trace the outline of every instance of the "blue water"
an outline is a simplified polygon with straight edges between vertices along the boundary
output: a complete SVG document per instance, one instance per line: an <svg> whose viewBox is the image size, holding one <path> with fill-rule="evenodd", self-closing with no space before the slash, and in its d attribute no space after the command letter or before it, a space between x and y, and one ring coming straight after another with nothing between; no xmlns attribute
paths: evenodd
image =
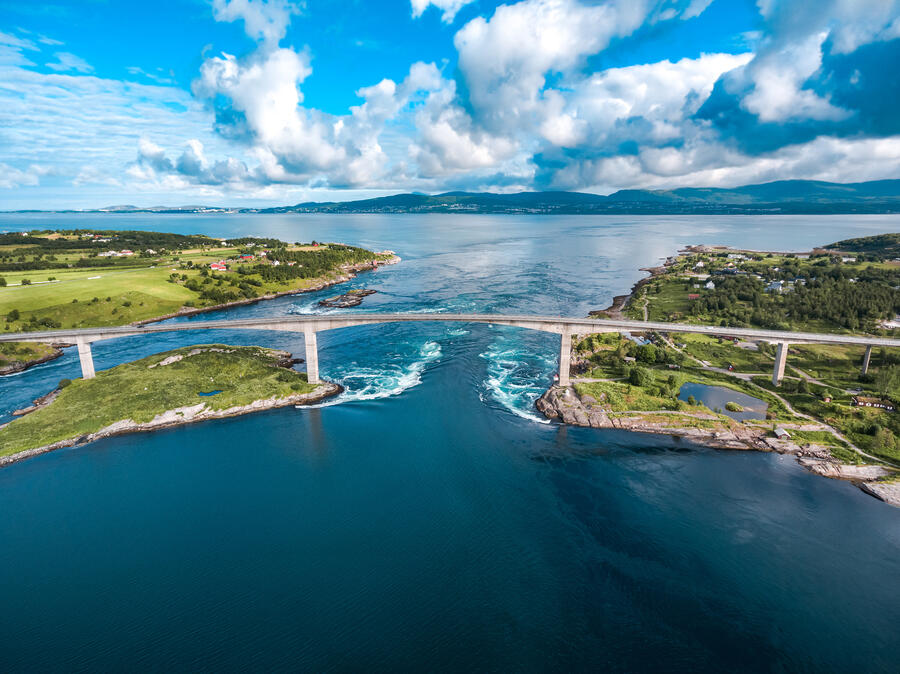
<svg viewBox="0 0 900 674"><path fill-rule="evenodd" d="M766 418L767 403L759 399L723 386L714 386L688 382L683 384L678 395L678 399L687 401L691 395L699 402L713 410L717 410L724 415L737 420L762 419ZM743 408L742 412L731 411L726 408L727 402L735 402Z"/></svg>
<svg viewBox="0 0 900 674"><path fill-rule="evenodd" d="M219 669L366 670L895 671L900 644L900 511L867 496L852 485L807 474L789 456L717 452L670 439L547 424L533 413L533 401L552 379L558 342L552 335L484 325L427 324L362 326L319 334L321 373L347 387L343 396L311 409L286 409L103 441L47 454L0 469L0 669ZM52 226L161 229L182 232L273 235L292 240L337 240L398 251L404 262L362 275L346 286L379 289L354 311L515 312L581 316L625 291L650 266L686 243L710 243L800 249L852 236L900 230L900 217L794 217L195 216L1 215L0 230ZM302 335L221 330L129 338L93 344L98 369L193 342L257 344L303 353ZM76 353L0 381L0 421L64 377L79 376ZM327 311L315 305L333 289L218 313L236 317Z"/></svg>
<svg viewBox="0 0 900 674"><path fill-rule="evenodd" d="M212 390L214 391L206 392L198 392L198 396L204 397L208 397L217 395L223 392L221 391L223 390Z"/></svg>

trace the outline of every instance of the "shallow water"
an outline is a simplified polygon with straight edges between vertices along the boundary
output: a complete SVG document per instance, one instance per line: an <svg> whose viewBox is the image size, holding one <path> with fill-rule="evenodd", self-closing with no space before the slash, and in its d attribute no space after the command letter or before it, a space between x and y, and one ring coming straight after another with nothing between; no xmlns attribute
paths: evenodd
<svg viewBox="0 0 900 674"><path fill-rule="evenodd" d="M750 395L722 386L713 386L688 382L683 384L678 395L678 399L687 401L691 395L699 402L735 420L762 419L766 418L767 403ZM743 411L731 411L726 408L727 402L734 402L742 407Z"/></svg>
<svg viewBox="0 0 900 674"><path fill-rule="evenodd" d="M894 671L900 646L900 512L843 483L810 475L787 456L717 452L670 439L544 424L532 407L555 373L558 337L504 327L427 323L362 326L319 334L321 374L346 386L347 393L314 409L286 409L109 440L43 455L0 470L0 634L7 635L0 653L2 669L91 668L407 669L712 671L737 670ZM605 306L643 275L639 270L689 243L709 243L801 249L839 239L898 229L899 217L804 217L216 216L0 215L0 229L77 226L279 236L291 240L336 240L398 251L404 262L362 275L346 286L379 289L353 311L506 312L578 316ZM183 345L216 341L270 346L303 354L302 335L222 330L127 338L94 344L97 369ZM0 381L0 421L64 377L79 376L76 353ZM201 319L313 312L328 290L221 312Z"/></svg>

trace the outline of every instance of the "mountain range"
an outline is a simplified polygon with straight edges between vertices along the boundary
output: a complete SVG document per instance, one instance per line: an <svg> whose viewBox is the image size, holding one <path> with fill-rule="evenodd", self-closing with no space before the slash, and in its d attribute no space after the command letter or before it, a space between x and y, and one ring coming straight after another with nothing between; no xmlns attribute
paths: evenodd
<svg viewBox="0 0 900 674"><path fill-rule="evenodd" d="M607 196L580 192L550 191L502 194L485 192L450 192L434 195L411 193L361 200L338 202L307 202L289 206L262 208L234 208L195 206L142 208L133 206L112 206L88 212L225 213L480 213L561 214L753 214L900 213L900 180L884 180L854 183L836 183L802 180L787 180L730 188L680 188L668 190L621 190Z"/></svg>

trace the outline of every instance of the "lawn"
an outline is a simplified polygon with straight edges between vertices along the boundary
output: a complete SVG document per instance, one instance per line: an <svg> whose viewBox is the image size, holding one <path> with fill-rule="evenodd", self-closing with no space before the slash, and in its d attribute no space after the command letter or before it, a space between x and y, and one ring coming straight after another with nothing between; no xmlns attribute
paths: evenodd
<svg viewBox="0 0 900 674"><path fill-rule="evenodd" d="M144 424L167 410L204 403L211 409L223 409L273 397L310 392L316 387L307 383L305 374L276 366L277 352L259 347L238 347L217 344L180 348L99 372L95 379L73 381L62 389L57 399L49 405L14 421L0 430L0 457L97 431L119 420L128 419ZM163 366L149 367L173 355L183 355L183 360ZM221 349L228 352L207 351L191 356L185 355L195 349ZM201 398L197 393L221 390L220 394Z"/></svg>

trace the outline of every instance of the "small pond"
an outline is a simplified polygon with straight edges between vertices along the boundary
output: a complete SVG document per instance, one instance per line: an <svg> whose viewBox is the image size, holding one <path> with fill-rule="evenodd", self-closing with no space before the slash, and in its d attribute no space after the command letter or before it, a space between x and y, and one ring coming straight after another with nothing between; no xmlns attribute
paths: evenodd
<svg viewBox="0 0 900 674"><path fill-rule="evenodd" d="M759 399L726 387L706 385L688 382L682 385L678 398L687 401L688 397L692 396L699 402L714 410L718 408L722 413L736 420L761 419L766 419L767 403ZM743 412L733 412L726 409L727 402L735 402L743 408Z"/></svg>
<svg viewBox="0 0 900 674"><path fill-rule="evenodd" d="M221 393L223 391L221 390L212 390L214 391L206 392L198 392L197 396L206 397L213 396Z"/></svg>

